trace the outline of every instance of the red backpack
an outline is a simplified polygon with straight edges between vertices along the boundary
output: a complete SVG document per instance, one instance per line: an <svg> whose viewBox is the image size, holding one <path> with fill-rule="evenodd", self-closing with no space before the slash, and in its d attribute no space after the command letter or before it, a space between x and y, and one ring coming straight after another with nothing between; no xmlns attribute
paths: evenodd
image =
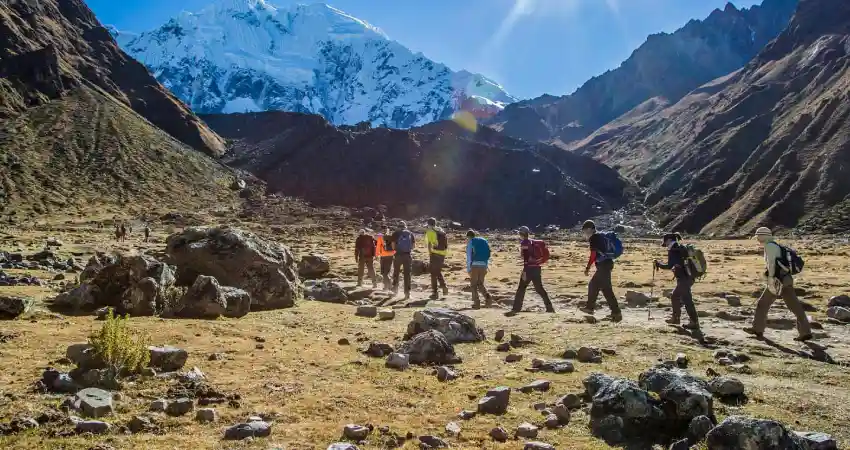
<svg viewBox="0 0 850 450"><path fill-rule="evenodd" d="M533 262L542 265L547 263L550 257L550 253L545 242L541 240L531 240L531 255L530 262Z"/></svg>

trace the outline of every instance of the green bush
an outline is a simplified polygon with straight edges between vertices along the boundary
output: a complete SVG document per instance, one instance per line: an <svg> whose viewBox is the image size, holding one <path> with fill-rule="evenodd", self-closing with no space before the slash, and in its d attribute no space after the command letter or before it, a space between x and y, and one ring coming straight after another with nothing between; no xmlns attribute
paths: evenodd
<svg viewBox="0 0 850 450"><path fill-rule="evenodd" d="M115 379L125 373L138 373L148 364L150 357L148 348L150 341L149 336L143 333L131 330L129 326L129 314L123 317L114 315L111 308L101 329L89 336L89 342L94 348L96 353L105 363L110 376Z"/></svg>

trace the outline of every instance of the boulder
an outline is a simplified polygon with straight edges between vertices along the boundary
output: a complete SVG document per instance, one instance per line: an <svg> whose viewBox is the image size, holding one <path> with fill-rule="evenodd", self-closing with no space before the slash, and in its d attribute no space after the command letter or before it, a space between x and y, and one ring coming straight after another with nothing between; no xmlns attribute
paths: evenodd
<svg viewBox="0 0 850 450"><path fill-rule="evenodd" d="M385 367L391 368L402 371L408 369L410 364L410 359L408 355L399 353L391 353L386 360Z"/></svg>
<svg viewBox="0 0 850 450"><path fill-rule="evenodd" d="M454 347L441 332L434 330L422 332L415 335L407 341L402 343L396 352L408 355L411 363L416 364L432 364L439 365L461 363L460 358L455 354Z"/></svg>
<svg viewBox="0 0 850 450"><path fill-rule="evenodd" d="M378 358L385 357L394 352L394 348L390 345L385 343L375 342L371 342L366 350L363 352L369 356Z"/></svg>
<svg viewBox="0 0 850 450"><path fill-rule="evenodd" d="M511 437L504 428L500 427L495 427L489 432L489 436L495 441L504 443Z"/></svg>
<svg viewBox="0 0 850 450"><path fill-rule="evenodd" d="M586 363L601 363L603 358L602 353L598 348L592 347L581 347L577 352L577 358L579 362Z"/></svg>
<svg viewBox="0 0 850 450"><path fill-rule="evenodd" d="M458 412L458 417L463 420L470 420L476 416L478 412L474 411L466 410L462 410L459 414Z"/></svg>
<svg viewBox="0 0 850 450"><path fill-rule="evenodd" d="M134 434L146 432L153 432L158 428L151 418L143 415L135 416L127 423L127 428L130 432Z"/></svg>
<svg viewBox="0 0 850 450"><path fill-rule="evenodd" d="M81 412L84 416L92 418L99 418L113 413L113 396L107 391L96 388L86 388L77 392L74 398L74 409Z"/></svg>
<svg viewBox="0 0 850 450"><path fill-rule="evenodd" d="M73 417L72 420L75 424L75 432L82 434L82 433L101 434L107 433L112 429L112 425L106 422L91 420L83 420L77 419L76 421Z"/></svg>
<svg viewBox="0 0 850 450"><path fill-rule="evenodd" d="M509 387L498 387L488 391L485 397L478 401L478 413L483 414L491 414L500 415L505 413L509 404L511 391Z"/></svg>
<svg viewBox="0 0 850 450"><path fill-rule="evenodd" d="M850 308L850 296L846 295L838 295L840 296L835 296L831 298L828 302L828 307L836 307Z"/></svg>
<svg viewBox="0 0 850 450"><path fill-rule="evenodd" d="M696 416L690 423L688 427L688 434L692 442L699 442L703 440L707 434L714 426L713 420L706 416Z"/></svg>
<svg viewBox="0 0 850 450"><path fill-rule="evenodd" d="M156 368L166 372L176 371L183 368L188 358L188 352L182 349L170 346L158 347L150 346L148 348L150 356L149 367Z"/></svg>
<svg viewBox="0 0 850 450"><path fill-rule="evenodd" d="M194 403L192 399L188 398L181 398L170 401L167 405L165 411L169 416L181 416L185 415L194 410Z"/></svg>
<svg viewBox="0 0 850 450"><path fill-rule="evenodd" d="M77 343L69 346L66 350L66 358L76 365L80 370L101 369L106 367L105 362L96 353L95 349L91 344L85 343Z"/></svg>
<svg viewBox="0 0 850 450"><path fill-rule="evenodd" d="M648 392L640 388L637 383L629 380L597 373L593 373L583 381L587 392L592 398L590 413L590 427L593 434L613 445L634 439L649 439L648 430L659 430L663 428L665 418L659 402L653 399Z"/></svg>
<svg viewBox="0 0 850 450"><path fill-rule="evenodd" d="M304 296L316 301L341 304L346 303L349 299L348 293L339 283L327 280L319 282L305 284Z"/></svg>
<svg viewBox="0 0 850 450"><path fill-rule="evenodd" d="M441 366L436 369L436 376L438 381L445 382L454 380L458 378L457 374L451 367Z"/></svg>
<svg viewBox="0 0 850 450"><path fill-rule="evenodd" d="M449 343L482 342L485 338L484 334L482 329L476 327L475 320L471 317L452 310L441 308L427 308L414 314L413 320L409 323L405 339L410 339L418 334L432 330L436 330L446 337Z"/></svg>
<svg viewBox="0 0 850 450"><path fill-rule="evenodd" d="M839 306L833 306L828 308L827 313L827 317L843 322L850 322L850 308L847 308Z"/></svg>
<svg viewBox="0 0 850 450"><path fill-rule="evenodd" d="M392 320L394 319L396 314L395 311L390 309L391 310L382 310L378 311L378 318L383 321L388 320Z"/></svg>
<svg viewBox="0 0 850 450"><path fill-rule="evenodd" d="M226 429L224 435L224 439L229 440L242 440L250 437L251 438L268 437L271 433L271 424L264 421L253 421L246 423L241 423L233 426Z"/></svg>
<svg viewBox="0 0 850 450"><path fill-rule="evenodd" d="M355 315L360 317L373 318L377 317L378 311L376 306L368 305L361 305L363 306L358 306Z"/></svg>
<svg viewBox="0 0 850 450"><path fill-rule="evenodd" d="M436 436L430 435L424 435L419 437L420 444L420 448L423 449L448 448L448 444L442 439Z"/></svg>
<svg viewBox="0 0 850 450"><path fill-rule="evenodd" d="M809 450L838 450L838 446L836 440L831 436L827 434L818 432L799 432L795 431L794 434L808 446Z"/></svg>
<svg viewBox="0 0 850 450"><path fill-rule="evenodd" d="M734 295L726 295L725 298L727 302L728 305L734 307L739 307L742 305L741 298L740 296Z"/></svg>
<svg viewBox="0 0 850 450"><path fill-rule="evenodd" d="M626 303L631 307L646 307L649 303L651 301L651 297L650 297L644 293L628 290L625 295Z"/></svg>
<svg viewBox="0 0 850 450"><path fill-rule="evenodd" d="M43 373L41 382L49 391L56 393L65 393L72 394L79 391L80 387L67 373L63 373L53 368L47 368Z"/></svg>
<svg viewBox="0 0 850 450"><path fill-rule="evenodd" d="M27 312L34 304L34 299L28 297L8 296L0 296L0 318L15 318Z"/></svg>
<svg viewBox="0 0 850 450"><path fill-rule="evenodd" d="M575 371L574 365L571 361L561 360L550 360L546 361L540 360L539 364L535 369L545 372L549 372L558 374L571 373Z"/></svg>
<svg viewBox="0 0 850 450"><path fill-rule="evenodd" d="M515 432L515 436L519 438L536 438L538 434L539 430L536 426L526 422L521 424L517 428Z"/></svg>
<svg viewBox="0 0 850 450"><path fill-rule="evenodd" d="M692 375L686 371L679 369L670 369L662 367L654 367L639 376L640 387L648 391L658 394L661 399L676 406L674 416L668 415L668 425L678 428L687 426L693 418L700 416L714 417L713 406L713 398L708 385L705 381Z"/></svg>
<svg viewBox="0 0 850 450"><path fill-rule="evenodd" d="M295 260L287 247L261 238L249 232L229 227L215 227L213 228L190 228L170 236L167 240L167 252L170 258L178 267L178 284L191 286L199 275L207 275L215 278L222 284L239 288L249 293L252 301L251 310L291 307L301 295Z"/></svg>
<svg viewBox="0 0 850 450"><path fill-rule="evenodd" d="M552 411L559 421L560 425L566 425L570 422L571 418L571 413L567 406L563 404L556 404Z"/></svg>
<svg viewBox="0 0 850 450"><path fill-rule="evenodd" d="M196 415L196 421L201 422L216 422L218 419L218 415L216 410L212 408L202 408L197 410Z"/></svg>
<svg viewBox="0 0 850 450"><path fill-rule="evenodd" d="M562 427L558 416L553 413L547 415L544 421L544 425L549 429L556 429Z"/></svg>
<svg viewBox="0 0 850 450"><path fill-rule="evenodd" d="M505 361L507 363L513 363L521 361L523 357L521 354L510 354L506 356Z"/></svg>
<svg viewBox="0 0 850 450"><path fill-rule="evenodd" d="M94 309L97 302L96 297L97 291L97 287L89 284L84 283L68 291L60 294L52 300L52 304L56 307L76 312L79 311L88 311Z"/></svg>
<svg viewBox="0 0 850 450"><path fill-rule="evenodd" d="M550 381L546 380L537 380L518 389L521 393L541 392L545 392L549 390L551 386Z"/></svg>
<svg viewBox="0 0 850 450"><path fill-rule="evenodd" d="M149 406L149 411L154 412L165 412L168 407L168 401L164 399L158 399L151 402Z"/></svg>
<svg viewBox="0 0 850 450"><path fill-rule="evenodd" d="M580 395L574 394L567 394L559 399L555 404L562 404L569 409L577 409L581 407L582 403L582 399Z"/></svg>
<svg viewBox="0 0 850 450"><path fill-rule="evenodd" d="M738 379L733 377L723 376L712 378L708 383L709 389L712 394L718 397L735 397L743 395L745 391L745 385Z"/></svg>
<svg viewBox="0 0 850 450"><path fill-rule="evenodd" d="M805 450L809 447L795 434L786 429L781 423L772 420L751 418L743 416L729 416L709 432L706 437L707 446L708 450L737 450L742 449L765 450Z"/></svg>
<svg viewBox="0 0 850 450"><path fill-rule="evenodd" d="M344 426L343 433L343 438L350 439L356 441L360 441L365 439L371 432L369 428L359 425L353 424L349 424Z"/></svg>
<svg viewBox="0 0 850 450"><path fill-rule="evenodd" d="M165 311L168 305L166 300L165 291L173 285L175 280L172 267L147 255L132 255L128 256L118 256L115 261L102 267L93 278L87 282L94 287L90 291L94 299L94 308L112 307L117 314L130 314L134 316L146 316L159 314Z"/></svg>
<svg viewBox="0 0 850 450"><path fill-rule="evenodd" d="M303 255L298 265L298 273L301 277L308 278L318 278L326 274L330 271L330 259L323 255L315 254Z"/></svg>
<svg viewBox="0 0 850 450"><path fill-rule="evenodd" d="M175 316L187 318L216 318L220 316L239 318L244 316L250 311L251 303L250 295L241 289L231 288L226 293L225 288L221 286L216 278L199 274L193 284L185 293L174 307L173 312Z"/></svg>

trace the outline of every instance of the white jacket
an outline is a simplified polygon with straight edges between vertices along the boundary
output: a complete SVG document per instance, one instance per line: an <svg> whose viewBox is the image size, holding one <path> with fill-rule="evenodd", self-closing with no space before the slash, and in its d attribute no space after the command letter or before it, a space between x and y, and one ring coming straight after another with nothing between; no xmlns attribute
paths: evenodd
<svg viewBox="0 0 850 450"><path fill-rule="evenodd" d="M782 251L779 245L772 239L764 244L764 257L769 280L773 279L777 272L777 261L782 255Z"/></svg>

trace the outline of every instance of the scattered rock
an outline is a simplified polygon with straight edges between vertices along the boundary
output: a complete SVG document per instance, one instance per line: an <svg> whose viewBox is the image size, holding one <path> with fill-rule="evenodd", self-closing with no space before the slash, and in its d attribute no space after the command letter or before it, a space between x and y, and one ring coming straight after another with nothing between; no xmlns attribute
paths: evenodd
<svg viewBox="0 0 850 450"><path fill-rule="evenodd" d="M178 377L179 380L185 383L205 381L206 376L198 367L193 367L192 369L184 373L179 374Z"/></svg>
<svg viewBox="0 0 850 450"><path fill-rule="evenodd" d="M368 348L363 352L369 356L379 358L385 357L389 355L395 351L391 345L385 343L375 342L371 342Z"/></svg>
<svg viewBox="0 0 850 450"><path fill-rule="evenodd" d="M541 365L535 369L542 371L554 373L558 374L569 373L574 372L575 368L571 361L561 360L554 360L550 361L543 361Z"/></svg>
<svg viewBox="0 0 850 450"><path fill-rule="evenodd" d="M647 430L662 428L665 418L659 402L655 402L646 391L642 389L633 381L617 377L613 377L599 373L593 373L583 381L588 395L593 399L590 411L590 427L594 435L603 439L611 445L623 442L630 439L640 439L648 437Z"/></svg>
<svg viewBox="0 0 850 450"><path fill-rule="evenodd" d="M556 429L560 427L561 425L559 418L554 414L549 414L544 421L544 425L549 429Z"/></svg>
<svg viewBox="0 0 850 450"><path fill-rule="evenodd" d="M795 434L791 433L780 423L772 420L758 419L741 416L730 416L715 427L706 435L707 447L712 450L765 449L802 450L806 448Z"/></svg>
<svg viewBox="0 0 850 450"><path fill-rule="evenodd" d="M499 427L495 427L489 432L489 436L495 441L503 443L507 441L510 437L506 429Z"/></svg>
<svg viewBox="0 0 850 450"><path fill-rule="evenodd" d="M463 420L470 420L475 417L477 413L475 411L463 410L458 415L459 418Z"/></svg>
<svg viewBox="0 0 850 450"><path fill-rule="evenodd" d="M690 444L688 439L683 439L676 441L671 444L668 450L690 450L691 448Z"/></svg>
<svg viewBox="0 0 850 450"><path fill-rule="evenodd" d="M410 367L410 361L408 355L399 353L391 353L387 358L385 365L390 368L403 371Z"/></svg>
<svg viewBox="0 0 850 450"><path fill-rule="evenodd" d="M0 296L0 318L15 318L27 312L34 305L34 299L28 297L8 296Z"/></svg>
<svg viewBox="0 0 850 450"><path fill-rule="evenodd" d="M571 419L571 415L570 411L566 405L562 404L557 404L553 409L553 413L557 418L561 425L568 425Z"/></svg>
<svg viewBox="0 0 850 450"><path fill-rule="evenodd" d="M525 450L554 450L557 448L550 444L539 442L526 442L523 448Z"/></svg>
<svg viewBox="0 0 850 450"><path fill-rule="evenodd" d="M641 374L639 379L640 385L643 389L658 394L661 399L676 405L676 416L667 419L688 423L695 417L703 415L713 417L713 398L709 390L708 384L703 380L694 376L687 372L680 369L668 369L655 367Z"/></svg>
<svg viewBox="0 0 850 450"><path fill-rule="evenodd" d="M154 432L157 428L156 424L149 417L142 415L138 415L140 416L135 416L128 422L127 427L130 432L134 434L146 432Z"/></svg>
<svg viewBox="0 0 850 450"><path fill-rule="evenodd" d="M388 320L392 320L395 318L396 312L393 310L380 310L378 313L378 319L384 321Z"/></svg>
<svg viewBox="0 0 850 450"><path fill-rule="evenodd" d="M225 430L224 437L227 440L241 440L251 438L268 437L271 433L271 424L264 421L250 421L252 422L238 424L228 428Z"/></svg>
<svg viewBox="0 0 850 450"><path fill-rule="evenodd" d="M536 426L526 422L519 425L516 430L515 435L519 438L536 438L539 430Z"/></svg>
<svg viewBox="0 0 850 450"><path fill-rule="evenodd" d="M81 370L100 369L105 367L105 363L101 358L97 356L96 352L93 346L87 343L70 344L66 350L66 358L78 366Z"/></svg>
<svg viewBox="0 0 850 450"><path fill-rule="evenodd" d="M689 359L686 354L682 353L678 353L675 359L675 363L678 368L685 369L687 368L689 363Z"/></svg>
<svg viewBox="0 0 850 450"><path fill-rule="evenodd" d="M343 432L343 436L347 439L358 441L364 440L370 433L372 431L368 428L363 426L353 424L349 424L344 427Z"/></svg>
<svg viewBox="0 0 850 450"><path fill-rule="evenodd" d="M218 419L218 415L216 410L212 408L202 408L197 410L196 415L196 420L200 422L216 422Z"/></svg>
<svg viewBox="0 0 850 450"><path fill-rule="evenodd" d="M729 370L736 373L745 374L753 374L752 370L748 365L744 364L734 364L729 366L728 365Z"/></svg>
<svg viewBox="0 0 850 450"><path fill-rule="evenodd" d="M533 404L533 409L536 411L541 411L547 410L547 406L549 406L544 402L538 402Z"/></svg>
<svg viewBox="0 0 850 450"><path fill-rule="evenodd" d="M511 389L508 387L498 387L488 391L485 397L480 400L478 404L478 413L485 414L491 414L500 415L506 413L509 402Z"/></svg>
<svg viewBox="0 0 850 450"><path fill-rule="evenodd" d="M74 409L80 411L84 416L92 418L99 418L113 413L113 399L111 394L107 391L96 388L87 388L79 391L75 396L74 405Z"/></svg>
<svg viewBox="0 0 850 450"><path fill-rule="evenodd" d="M165 411L169 416L181 416L185 415L194 410L194 404L192 399L186 398L181 398L174 400L170 401L167 405Z"/></svg>
<svg viewBox="0 0 850 450"><path fill-rule="evenodd" d="M566 394L555 403L562 404L569 409L579 409L582 405L582 400L580 396L575 394Z"/></svg>
<svg viewBox="0 0 850 450"><path fill-rule="evenodd" d="M511 350L511 346L509 342L505 342L498 344L496 347L496 351L501 352L507 352Z"/></svg>
<svg viewBox="0 0 850 450"><path fill-rule="evenodd" d="M439 332L444 335L446 340L450 343L482 342L485 338L482 330L476 327L475 320L471 317L452 310L441 308L427 308L414 314L413 320L409 323L405 339L410 339L421 333L434 330Z"/></svg>
<svg viewBox="0 0 850 450"><path fill-rule="evenodd" d="M79 420L79 419L75 421L75 431L78 433L84 433L101 434L109 432L113 426L109 423L100 421L88 420Z"/></svg>
<svg viewBox="0 0 850 450"><path fill-rule="evenodd" d="M409 356L410 363L415 364L435 364L440 365L461 363L460 359L455 353L453 345L449 341L442 333L436 330L429 331L416 334L409 340L403 343L396 351Z"/></svg>
<svg viewBox="0 0 850 450"><path fill-rule="evenodd" d="M651 301L651 297L643 293L634 291L628 290L625 295L626 303L631 307L646 307L649 303Z"/></svg>
<svg viewBox="0 0 850 450"><path fill-rule="evenodd" d="M577 352L577 358L579 362L586 363L602 363L602 355L601 351L597 348L593 347L581 347Z"/></svg>
<svg viewBox="0 0 850 450"><path fill-rule="evenodd" d="M159 369L166 372L176 371L183 368L188 358L188 351L171 346L157 347L152 346L148 348L150 356L149 366Z"/></svg>
<svg viewBox="0 0 850 450"><path fill-rule="evenodd" d="M739 307L742 305L741 301L741 297L736 295L726 295L725 299L726 299L728 305L734 307Z"/></svg>
<svg viewBox="0 0 850 450"><path fill-rule="evenodd" d="M827 314L828 317L842 322L850 322L850 308L843 307L839 306L828 307Z"/></svg>
<svg viewBox="0 0 850 450"><path fill-rule="evenodd" d="M333 443L326 449L329 450L359 450L359 449L356 445L349 443Z"/></svg>
<svg viewBox="0 0 850 450"><path fill-rule="evenodd" d="M149 411L154 412L165 412L168 407L168 401L164 399L158 399L153 401L152 401L149 407Z"/></svg>
<svg viewBox="0 0 850 450"><path fill-rule="evenodd" d="M440 438L436 436L429 435L419 436L420 448L425 449L443 448L447 448L448 444Z"/></svg>
<svg viewBox="0 0 850 450"><path fill-rule="evenodd" d="M562 356L562 358L570 360L571 359L577 359L578 357L578 353L576 350L570 349L566 349L568 350L565 350Z"/></svg>
<svg viewBox="0 0 850 450"><path fill-rule="evenodd" d="M498 342L502 342L502 341L504 338L505 334L505 330L501 329L499 330L497 330L494 336L495 341Z"/></svg>
<svg viewBox="0 0 850 450"><path fill-rule="evenodd" d="M706 416L698 416L691 420L688 429L689 436L693 442L699 442L703 440L708 433L714 426L713 420Z"/></svg>
<svg viewBox="0 0 850 450"><path fill-rule="evenodd" d="M308 278L317 278L321 277L329 272L331 268L330 265L330 259L324 255L316 254L303 255L298 265L298 273L301 277Z"/></svg>
<svg viewBox="0 0 850 450"><path fill-rule="evenodd" d="M835 307L850 308L850 296L846 295L838 295L840 296L835 296L831 298L828 302L828 308Z"/></svg>
<svg viewBox="0 0 850 450"><path fill-rule="evenodd" d="M99 289L91 285L84 283L68 291L60 294L52 300L52 304L57 307L75 312L91 310L97 302L95 295Z"/></svg>
<svg viewBox="0 0 850 450"><path fill-rule="evenodd" d="M551 385L550 381L546 380L537 380L520 388L519 387L519 391L523 393L530 393L536 391L540 392L544 392L549 391Z"/></svg>
<svg viewBox="0 0 850 450"><path fill-rule="evenodd" d="M744 383L736 378L726 376L722 376L711 379L708 384L710 392L718 397L735 397L743 395L745 391Z"/></svg>
<svg viewBox="0 0 850 450"><path fill-rule="evenodd" d="M311 298L316 301L341 304L346 303L349 299L348 294L339 283L325 280L317 283L309 284L305 283L305 290L304 294L305 298Z"/></svg>
<svg viewBox="0 0 850 450"><path fill-rule="evenodd" d="M345 346L350 345L350 343L348 339L346 338L340 338L337 342L338 345L342 345Z"/></svg>
<svg viewBox="0 0 850 450"><path fill-rule="evenodd" d="M455 422L450 422L445 426L445 430L448 436L455 437L459 436L461 432L461 428L460 425Z"/></svg>
<svg viewBox="0 0 850 450"><path fill-rule="evenodd" d="M360 317L373 318L377 317L378 311L376 306L366 305L358 306L355 315Z"/></svg>
<svg viewBox="0 0 850 450"><path fill-rule="evenodd" d="M458 378L457 373L452 369L445 366L441 366L436 369L436 375L438 380L442 382L452 381Z"/></svg>
<svg viewBox="0 0 850 450"><path fill-rule="evenodd" d="M799 432L795 431L794 434L806 444L809 450L838 450L837 442L833 437L827 434L818 432Z"/></svg>
<svg viewBox="0 0 850 450"><path fill-rule="evenodd" d="M511 363L518 362L522 360L523 356L519 354L510 354L506 356L505 361L507 363Z"/></svg>

